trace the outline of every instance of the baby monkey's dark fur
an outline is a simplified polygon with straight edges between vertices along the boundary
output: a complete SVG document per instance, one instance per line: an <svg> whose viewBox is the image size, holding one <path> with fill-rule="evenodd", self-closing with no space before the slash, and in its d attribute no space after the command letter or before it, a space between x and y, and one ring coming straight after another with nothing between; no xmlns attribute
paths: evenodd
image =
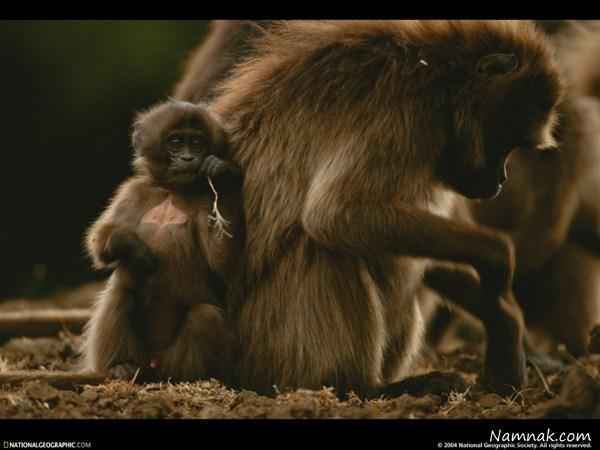
<svg viewBox="0 0 600 450"><path fill-rule="evenodd" d="M83 351L85 368L96 371L122 372L122 368L143 368L142 375L150 379L190 380L208 377L224 378L229 352L222 351L232 340L226 325L223 301L225 285L240 252L244 234L241 219L241 173L236 165L226 160L227 144L226 136L217 118L203 107L180 101L168 101L137 117L133 134L135 176L123 183L109 206L88 232L86 246L96 269L116 268L99 298L84 337ZM218 209L227 221L225 231L212 226L211 218L214 196L209 183L209 177L219 196Z"/></svg>

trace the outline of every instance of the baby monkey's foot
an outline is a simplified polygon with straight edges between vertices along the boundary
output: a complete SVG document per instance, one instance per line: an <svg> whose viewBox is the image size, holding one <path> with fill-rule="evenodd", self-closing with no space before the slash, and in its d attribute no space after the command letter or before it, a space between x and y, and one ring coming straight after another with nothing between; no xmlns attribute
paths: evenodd
<svg viewBox="0 0 600 450"><path fill-rule="evenodd" d="M111 378L126 381L138 383L150 383L158 380L157 374L157 370L155 367L149 366L144 367L130 363L124 363L111 367L108 372Z"/></svg>
<svg viewBox="0 0 600 450"><path fill-rule="evenodd" d="M110 377L116 379L126 381L130 381L135 377L138 370L140 367L131 363L123 363L114 366L108 369L108 373Z"/></svg>

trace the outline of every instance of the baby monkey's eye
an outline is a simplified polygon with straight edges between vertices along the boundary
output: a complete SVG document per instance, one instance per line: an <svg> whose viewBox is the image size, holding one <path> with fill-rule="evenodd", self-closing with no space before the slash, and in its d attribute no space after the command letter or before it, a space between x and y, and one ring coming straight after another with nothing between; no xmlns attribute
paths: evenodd
<svg viewBox="0 0 600 450"><path fill-rule="evenodd" d="M190 138L190 143L192 147L200 147L204 145L205 143L205 141L203 137L201 136L194 136Z"/></svg>
<svg viewBox="0 0 600 450"><path fill-rule="evenodd" d="M169 146L174 147L180 147L183 145L184 141L183 137L179 135L172 135L167 138L167 142Z"/></svg>

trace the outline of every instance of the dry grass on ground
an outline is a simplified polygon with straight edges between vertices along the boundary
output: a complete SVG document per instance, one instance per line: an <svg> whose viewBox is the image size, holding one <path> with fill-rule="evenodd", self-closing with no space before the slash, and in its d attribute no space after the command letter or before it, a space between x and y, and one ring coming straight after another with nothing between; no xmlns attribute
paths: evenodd
<svg viewBox="0 0 600 450"><path fill-rule="evenodd" d="M484 390L476 383L482 367L481 347L479 342L457 342L435 356L422 357L420 374L438 371L456 373L464 383L460 390L439 390L434 394L419 396L404 395L391 399L375 399L364 401L353 395L344 400L339 400L331 389L325 388L319 391L302 390L279 393L271 397L261 396L249 391L234 391L213 380L176 384L166 383L141 385L120 381L112 381L99 385L61 389L39 381L0 386L0 418L358 418L522 418L545 417L600 417L600 355L593 355L577 360L573 359L563 368L541 378L533 368L529 369L530 386L509 396L502 397ZM63 331L59 336L50 338L14 338L0 345L0 372L11 370L74 370L79 336ZM435 374L431 376L432 382L436 379Z"/></svg>

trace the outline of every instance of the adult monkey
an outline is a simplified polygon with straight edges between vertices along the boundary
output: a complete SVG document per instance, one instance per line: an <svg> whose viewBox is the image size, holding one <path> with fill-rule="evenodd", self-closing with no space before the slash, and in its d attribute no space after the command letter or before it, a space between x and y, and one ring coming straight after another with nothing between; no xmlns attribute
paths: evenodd
<svg viewBox="0 0 600 450"><path fill-rule="evenodd" d="M600 287L600 211L595 201L599 183L596 169L600 164L600 88L600 66L594 57L600 50L597 40L600 25L599 21L537 21L557 48L560 65L570 82L566 101L560 108L561 152L543 153L524 151L513 154L510 165L511 176L501 195L493 201L460 205L453 214L462 220L474 221L508 232L516 245L517 272L515 287L519 303L523 307L528 328L564 344L574 355L585 353L590 329L599 321L600 305L597 298ZM189 78L194 80L194 86L185 79L177 86L201 98L209 96L216 81L222 79L248 49L247 40L257 33L257 27L267 27L269 22L254 23L247 21L213 21L209 36L190 60ZM454 290L463 298L465 286L440 286L435 274L427 280L444 293ZM552 367L551 361L538 351L530 355L542 366ZM441 331L437 320L432 331ZM468 280L472 287L477 286L477 280ZM572 325L565 328L565 316ZM197 77L191 67L196 67Z"/></svg>
<svg viewBox="0 0 600 450"><path fill-rule="evenodd" d="M239 291L232 299L240 341L238 380L243 386L264 392L273 386L318 388L326 384L363 393L403 376L419 343L421 327L417 296L428 257L470 264L478 271L482 287L478 301L462 304L483 320L488 332L485 378L491 387L501 390L526 382L522 346L522 323L510 293L514 263L511 242L496 231L443 218L451 210L455 192L474 198L494 197L505 179L504 164L512 148L526 145L540 148L554 144L550 131L561 86L543 40L530 23L463 21L306 21L274 24L254 46L251 57L234 69L210 107L223 117L230 132L233 156L245 172L244 195L247 228L246 267Z"/></svg>

